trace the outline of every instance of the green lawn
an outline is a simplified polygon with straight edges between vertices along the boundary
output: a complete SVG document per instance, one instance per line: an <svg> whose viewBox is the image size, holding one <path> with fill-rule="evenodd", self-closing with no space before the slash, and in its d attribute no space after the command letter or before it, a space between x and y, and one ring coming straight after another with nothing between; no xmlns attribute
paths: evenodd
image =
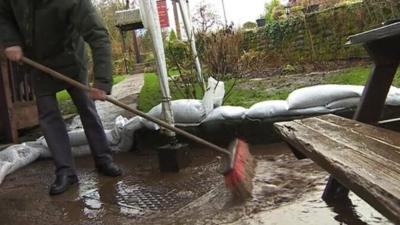
<svg viewBox="0 0 400 225"><path fill-rule="evenodd" d="M240 88L236 86L231 93L225 100L224 105L242 106L247 108L258 102L269 100L283 100L287 98L291 91L287 89L267 90L262 84L258 85L257 82L252 82L251 88ZM153 107L157 105L161 102L161 94L157 77L154 73L145 73L145 82L139 97L138 108L143 111L147 112ZM371 70L371 67L354 67L328 76L322 83L331 84L342 84L361 85L365 85ZM173 99L180 99L184 96L177 92L171 81L170 83L170 87ZM400 73L398 70L393 85L400 86ZM228 80L225 84L225 90L228 91L234 82ZM242 80L241 82L246 82L246 80ZM199 90L197 93L201 93ZM197 98L201 98L199 95Z"/></svg>
<svg viewBox="0 0 400 225"><path fill-rule="evenodd" d="M235 87L229 96L224 103L224 105L230 105L248 107L258 102L268 100L273 100L286 99L289 93L290 92L285 90L275 91L277 92L266 91L260 88L259 89L255 88L250 90L237 88ZM148 111L161 102L162 97L160 89L159 82L157 76L153 73L146 73L144 80L144 85L141 91L138 102L138 109L146 112ZM173 83L171 81L170 84L171 94L173 99L180 99L184 98L184 95L177 91ZM226 91L230 89L234 83L233 81L226 81L225 84L225 89ZM197 98L200 99L202 98L201 92L202 93L200 86L196 87Z"/></svg>
<svg viewBox="0 0 400 225"><path fill-rule="evenodd" d="M234 88L231 95L228 96L225 100L224 105L238 106L242 106L243 107L248 108L254 104L262 101L271 100L282 100L286 99L290 92L287 90L270 91L266 91L265 88L244 89L240 88ZM228 81L225 85L225 90L229 90L233 83L232 81Z"/></svg>
<svg viewBox="0 0 400 225"><path fill-rule="evenodd" d="M326 80L326 83L337 84L342 84L361 85L365 85L370 74L371 68L369 67L357 67L353 68L347 69L332 76ZM398 70L395 76L395 78L393 84L395 86L400 86L400 71Z"/></svg>

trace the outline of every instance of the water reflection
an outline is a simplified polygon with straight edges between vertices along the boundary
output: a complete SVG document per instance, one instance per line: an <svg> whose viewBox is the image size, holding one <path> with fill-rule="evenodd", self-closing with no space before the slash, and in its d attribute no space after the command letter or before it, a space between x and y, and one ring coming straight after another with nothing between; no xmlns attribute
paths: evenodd
<svg viewBox="0 0 400 225"><path fill-rule="evenodd" d="M84 206L83 205L82 213L85 217L90 218L100 217L101 216L108 213L119 214L129 217L137 217L141 216L145 214L144 210L138 206L127 201L127 198L134 190L139 188L136 186L127 186L122 180L112 179L101 177L92 177L84 182L81 186L79 193L79 201L82 201Z"/></svg>

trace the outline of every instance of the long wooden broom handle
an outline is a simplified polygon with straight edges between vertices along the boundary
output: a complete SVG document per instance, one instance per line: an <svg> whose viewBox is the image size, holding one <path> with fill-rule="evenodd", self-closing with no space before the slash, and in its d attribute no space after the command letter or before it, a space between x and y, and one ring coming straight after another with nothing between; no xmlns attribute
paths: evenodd
<svg viewBox="0 0 400 225"><path fill-rule="evenodd" d="M193 135L181 129L175 127L159 119L150 116L143 112L129 106L109 96L106 96L105 100L124 109L155 123L167 129L175 132L192 140L208 147L212 149L231 156L231 152L227 150L209 142L203 139ZM21 61L39 70L44 72L73 86L88 92L92 90L91 88L58 72L53 70L50 68L40 64L28 58L24 57L21 60Z"/></svg>

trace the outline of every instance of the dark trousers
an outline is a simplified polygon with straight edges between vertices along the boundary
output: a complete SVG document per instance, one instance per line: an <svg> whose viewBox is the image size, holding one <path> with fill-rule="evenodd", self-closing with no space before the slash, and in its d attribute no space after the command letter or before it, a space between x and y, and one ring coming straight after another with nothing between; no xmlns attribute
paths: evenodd
<svg viewBox="0 0 400 225"><path fill-rule="evenodd" d="M54 95L37 96L37 103L39 114L39 119L40 125L49 148L52 154L56 168L56 175L72 175L76 174L70 143L66 127L59 109L55 93ZM112 161L111 150L108 144L102 124L96 110L94 102L89 98L87 93L76 88L72 87L67 89L76 107L81 118L82 123L96 166L111 162Z"/></svg>

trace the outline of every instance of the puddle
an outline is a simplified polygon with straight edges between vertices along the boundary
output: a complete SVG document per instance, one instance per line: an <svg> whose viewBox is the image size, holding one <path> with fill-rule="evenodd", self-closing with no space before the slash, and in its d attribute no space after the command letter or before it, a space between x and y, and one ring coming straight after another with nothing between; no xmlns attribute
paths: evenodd
<svg viewBox="0 0 400 225"><path fill-rule="evenodd" d="M224 187L223 177L217 173L218 162L213 153L208 150L192 147L192 165L178 173L160 173L158 169L157 156L153 151L134 153L122 153L115 156L117 163L122 166L125 173L121 178L111 178L99 176L94 169L91 157L81 157L76 159L80 180L80 184L60 196L52 197L48 195L48 186L54 179L52 162L48 160L39 161L7 177L0 189L0 218L1 224L140 224L274 224L278 225L289 224L305 225L313 224L336 225L342 224L359 225L392 224L362 200L353 194L347 207L328 206L320 197L328 175L309 160L296 160L284 144L272 144L274 145L255 146L250 149L257 160L256 175L254 182L253 197L245 202L235 202Z"/></svg>

